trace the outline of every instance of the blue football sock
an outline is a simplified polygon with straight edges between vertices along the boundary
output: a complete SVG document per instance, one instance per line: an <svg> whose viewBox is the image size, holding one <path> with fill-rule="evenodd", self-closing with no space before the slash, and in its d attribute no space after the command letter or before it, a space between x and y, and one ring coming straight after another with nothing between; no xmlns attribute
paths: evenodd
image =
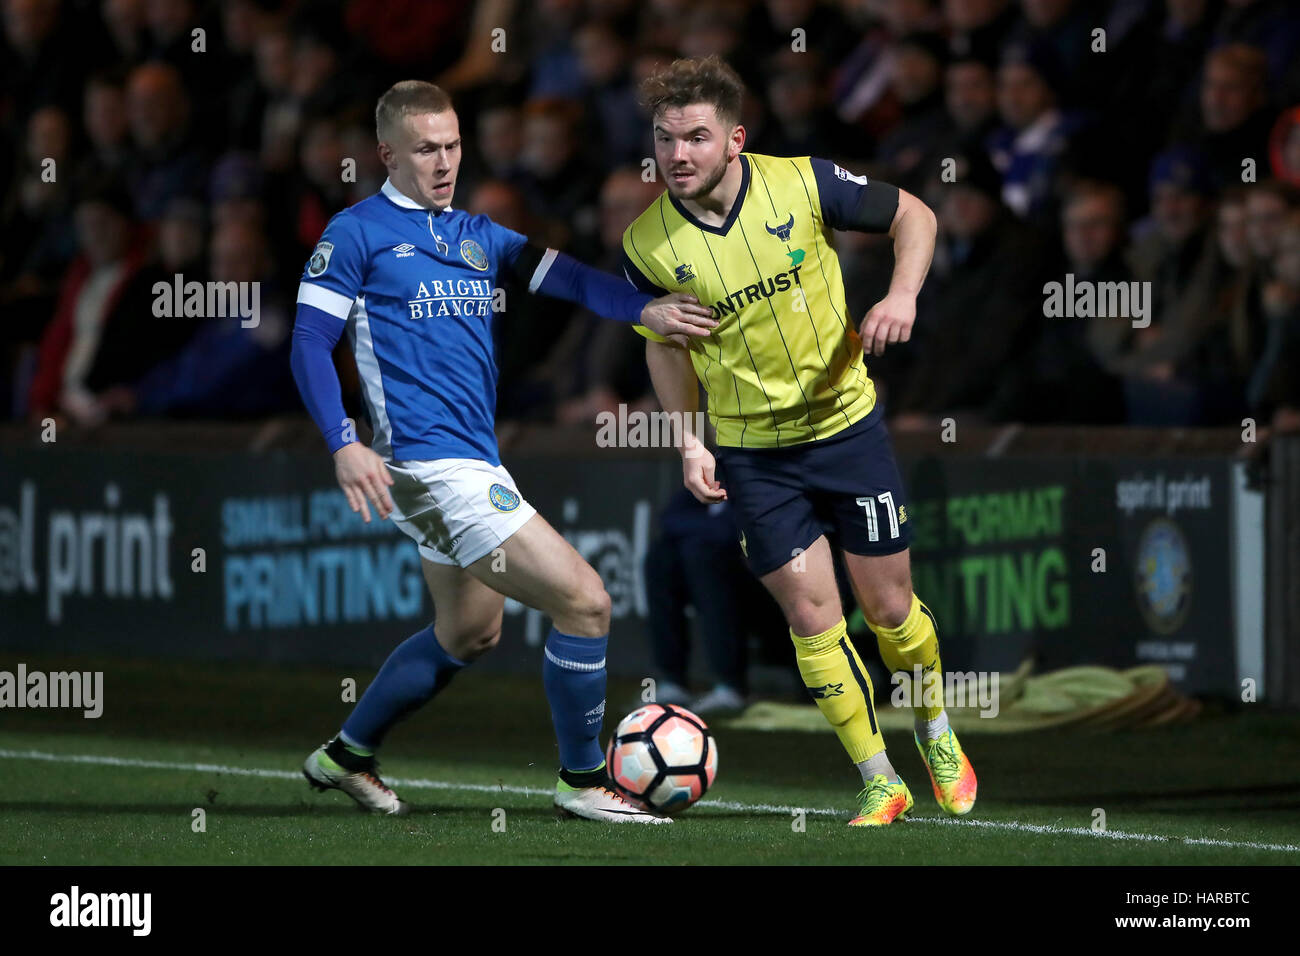
<svg viewBox="0 0 1300 956"><path fill-rule="evenodd" d="M605 657L608 637L590 638L562 634L552 627L546 641L543 677L559 748L561 766L568 770L587 770L599 767L604 760L599 741L605 704L606 676Z"/></svg>
<svg viewBox="0 0 1300 956"><path fill-rule="evenodd" d="M375 751L390 728L439 693L467 663L450 656L439 644L432 624L407 639L391 653L344 724L340 736L349 749Z"/></svg>

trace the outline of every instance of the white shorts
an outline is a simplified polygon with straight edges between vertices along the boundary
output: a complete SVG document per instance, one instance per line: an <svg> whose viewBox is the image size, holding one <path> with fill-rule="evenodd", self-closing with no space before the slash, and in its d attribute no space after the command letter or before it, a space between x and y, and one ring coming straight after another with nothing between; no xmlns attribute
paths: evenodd
<svg viewBox="0 0 1300 956"><path fill-rule="evenodd" d="M494 550L519 529L536 511L519 493L506 468L475 459L428 460L388 461L386 465L395 483L387 489L395 507L391 517L399 528L418 543L420 555L435 563L466 567Z"/></svg>

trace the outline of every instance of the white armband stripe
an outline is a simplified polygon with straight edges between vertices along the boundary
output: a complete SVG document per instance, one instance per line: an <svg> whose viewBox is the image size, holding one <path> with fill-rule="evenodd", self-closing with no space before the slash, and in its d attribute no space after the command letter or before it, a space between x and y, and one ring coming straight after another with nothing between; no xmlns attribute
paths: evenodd
<svg viewBox="0 0 1300 956"><path fill-rule="evenodd" d="M544 279L552 264L558 255L557 250L548 247L530 279L529 288L529 293L535 293Z"/></svg>
<svg viewBox="0 0 1300 956"><path fill-rule="evenodd" d="M345 321L351 312L354 300L318 284L300 282L297 299L297 303L311 306Z"/></svg>

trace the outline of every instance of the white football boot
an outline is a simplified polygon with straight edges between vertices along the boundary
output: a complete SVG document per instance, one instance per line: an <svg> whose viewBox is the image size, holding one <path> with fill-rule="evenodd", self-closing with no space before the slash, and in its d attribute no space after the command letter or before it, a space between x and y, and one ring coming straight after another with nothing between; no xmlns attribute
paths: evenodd
<svg viewBox="0 0 1300 956"><path fill-rule="evenodd" d="M668 817L657 816L631 804L609 786L596 786L580 788L572 788L562 780L557 783L555 802L559 815L577 817L610 823L668 824L674 822Z"/></svg>
<svg viewBox="0 0 1300 956"><path fill-rule="evenodd" d="M658 816L632 804L613 788L606 766L603 762L600 767L590 771L570 771L562 768L559 772L554 800L558 815L581 818L611 823L667 824L672 822L670 818Z"/></svg>
<svg viewBox="0 0 1300 956"><path fill-rule="evenodd" d="M336 738L309 755L302 768L303 775L314 790L339 789L353 799L362 811L400 816L409 812L409 806L398 798L392 790L386 786L378 774L378 764L374 757L362 757L347 751Z"/></svg>

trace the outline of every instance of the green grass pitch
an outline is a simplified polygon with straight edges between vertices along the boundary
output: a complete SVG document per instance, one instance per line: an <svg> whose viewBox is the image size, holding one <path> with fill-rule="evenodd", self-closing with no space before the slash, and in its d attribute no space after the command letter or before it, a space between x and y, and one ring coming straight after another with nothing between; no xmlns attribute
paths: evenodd
<svg viewBox="0 0 1300 956"><path fill-rule="evenodd" d="M974 734L962 738L980 779L980 797L972 815L957 822L945 817L933 801L926 772L907 734L887 734L890 755L917 799L914 821L878 830L847 829L859 783L833 734L718 731L720 779L704 801L666 827L609 826L555 818L551 805L555 751L540 680L471 672L461 675L437 701L391 733L381 770L415 809L407 818L367 818L340 793L312 793L297 772L305 755L334 732L350 707L339 699L341 680L353 676L362 690L373 674L360 669L288 670L232 665L27 659L28 669L103 669L105 712L97 721L64 711L5 710L0 721L0 864L901 864L1296 865L1300 855L1300 718L1250 704L1230 713L1218 708L1191 725L1110 734L1058 731L1015 736ZM635 703L635 687L615 682L610 687L607 726ZM1097 808L1105 811L1106 832L1091 829ZM204 809L206 830L193 832L196 808Z"/></svg>

